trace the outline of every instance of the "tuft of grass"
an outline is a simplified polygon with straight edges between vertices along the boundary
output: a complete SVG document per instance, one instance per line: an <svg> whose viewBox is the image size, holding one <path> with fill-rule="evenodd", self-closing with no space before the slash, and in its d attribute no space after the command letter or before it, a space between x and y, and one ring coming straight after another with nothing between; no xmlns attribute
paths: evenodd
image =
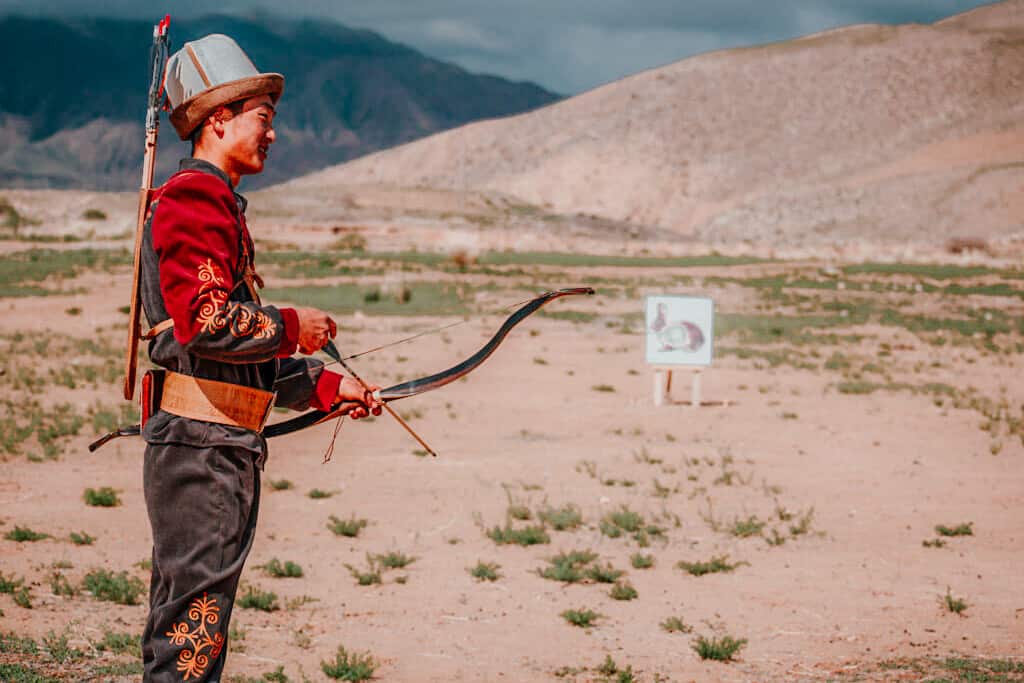
<svg viewBox="0 0 1024 683"><path fill-rule="evenodd" d="M574 626L584 628L588 628L592 626L594 621L602 615L589 609L583 610L570 610L564 611L560 614L566 621Z"/></svg>
<svg viewBox="0 0 1024 683"><path fill-rule="evenodd" d="M95 542L96 538L83 531L80 534L76 532L71 532L69 537L72 543L76 545L91 545Z"/></svg>
<svg viewBox="0 0 1024 683"><path fill-rule="evenodd" d="M737 653L748 643L746 639L736 639L729 635L707 638L702 635L697 638L692 647L702 660L732 661Z"/></svg>
<svg viewBox="0 0 1024 683"><path fill-rule="evenodd" d="M32 609L30 588L24 585L24 578L15 579L13 577L7 578L0 572L0 594L11 594L14 600L15 604L26 609Z"/></svg>
<svg viewBox="0 0 1024 683"><path fill-rule="evenodd" d="M277 558L273 558L261 567L269 576L276 578L299 578L303 576L303 571L301 566L291 561L286 561L282 564Z"/></svg>
<svg viewBox="0 0 1024 683"><path fill-rule="evenodd" d="M638 513L631 510L627 506L622 506L619 510L608 513L602 521L606 522L612 527L628 533L634 533L640 530L644 525L644 518ZM605 529L601 530L608 535Z"/></svg>
<svg viewBox="0 0 1024 683"><path fill-rule="evenodd" d="M630 558L632 567L636 569L647 569L654 566L654 555L647 555L640 553L634 553Z"/></svg>
<svg viewBox="0 0 1024 683"><path fill-rule="evenodd" d="M367 554L368 569L364 571L352 565L348 564L344 565L350 572L360 586L368 586L382 583L382 576L375 557Z"/></svg>
<svg viewBox="0 0 1024 683"><path fill-rule="evenodd" d="M476 565L468 569L469 573L475 578L480 581L497 581L500 577L499 571L500 565L493 562L487 562L479 561Z"/></svg>
<svg viewBox="0 0 1024 683"><path fill-rule="evenodd" d="M760 535L766 525L766 523L758 519L756 515L752 515L744 519L735 519L729 532L734 536L741 538L746 538L751 536Z"/></svg>
<svg viewBox="0 0 1024 683"><path fill-rule="evenodd" d="M591 387L592 390L596 392L611 393L616 391L614 386L606 384L599 384Z"/></svg>
<svg viewBox="0 0 1024 683"><path fill-rule="evenodd" d="M146 588L139 578L131 576L125 571L116 574L110 570L98 569L90 572L83 578L83 587L97 599L124 605L134 605L139 603L139 597L145 593Z"/></svg>
<svg viewBox="0 0 1024 683"><path fill-rule="evenodd" d="M537 570L540 576L547 579L569 583L575 583L581 581L584 577L583 568L597 557L596 553L588 550L582 551L572 551L568 553L563 552L548 559L550 566Z"/></svg>
<svg viewBox="0 0 1024 683"><path fill-rule="evenodd" d="M309 498L314 499L324 499L332 497L336 492L334 491L327 491L316 488L310 490L307 494Z"/></svg>
<svg viewBox="0 0 1024 683"><path fill-rule="evenodd" d="M86 220L98 220L102 221L107 219L107 214L102 210L94 208L87 208L82 214L82 218Z"/></svg>
<svg viewBox="0 0 1024 683"><path fill-rule="evenodd" d="M498 545L514 544L525 546L550 543L550 537L543 526L537 525L532 525L517 529L513 528L508 523L503 527L496 526L486 531L486 535Z"/></svg>
<svg viewBox="0 0 1024 683"><path fill-rule="evenodd" d="M669 633L689 633L693 631L693 627L685 623L680 617L673 616L665 619L659 624L662 629Z"/></svg>
<svg viewBox="0 0 1024 683"><path fill-rule="evenodd" d="M599 583L614 583L626 572L614 568L609 562L604 565L596 564L588 567L585 573L586 578Z"/></svg>
<svg viewBox="0 0 1024 683"><path fill-rule="evenodd" d="M530 510L526 505L516 504L511 504L507 510L507 515L510 519L514 519L520 521L527 521L532 518L532 514Z"/></svg>
<svg viewBox="0 0 1024 683"><path fill-rule="evenodd" d="M38 645L33 639L26 637L22 637L13 632L9 633L4 633L0 632L0 653L23 654L38 654Z"/></svg>
<svg viewBox="0 0 1024 683"><path fill-rule="evenodd" d="M254 609L266 612L272 612L280 609L277 596L275 593L263 590L254 586L247 586L245 592L236 602L239 607L247 609Z"/></svg>
<svg viewBox="0 0 1024 683"><path fill-rule="evenodd" d="M968 605L965 600L953 596L949 587L947 587L947 590L941 601L947 611L960 615L967 609Z"/></svg>
<svg viewBox="0 0 1024 683"><path fill-rule="evenodd" d="M269 480L269 485L271 489L276 491L285 490L289 490L294 488L294 483L287 479L273 480Z"/></svg>
<svg viewBox="0 0 1024 683"><path fill-rule="evenodd" d="M72 662L82 659L85 655L83 651L69 646L68 641L67 631L58 634L51 629L43 638L43 647L52 659L61 664Z"/></svg>
<svg viewBox="0 0 1024 683"><path fill-rule="evenodd" d="M938 535L947 537L968 536L973 536L973 522L968 522L966 523L962 523L954 527L951 527L941 524L935 526L935 530Z"/></svg>
<svg viewBox="0 0 1024 683"><path fill-rule="evenodd" d="M635 599L638 597L638 593L634 587L628 582L616 582L609 592L609 596L614 599L626 601Z"/></svg>
<svg viewBox="0 0 1024 683"><path fill-rule="evenodd" d="M417 558L405 554L399 551L390 551L385 554L379 554L375 556L376 561L385 569L403 568L414 562Z"/></svg>
<svg viewBox="0 0 1024 683"><path fill-rule="evenodd" d="M55 595L67 597L74 597L76 591L64 575L59 571L54 571L50 577L50 585L52 593Z"/></svg>
<svg viewBox="0 0 1024 683"><path fill-rule="evenodd" d="M541 521L557 531L573 530L579 527L583 523L583 518L579 508L572 504L567 504L558 509L546 507L538 512L538 517Z"/></svg>
<svg viewBox="0 0 1024 683"><path fill-rule="evenodd" d="M321 662L321 669L326 676L333 679L354 682L370 680L378 664L369 652L361 653L349 653L344 646L339 645L334 661L330 662L325 660Z"/></svg>
<svg viewBox="0 0 1024 683"><path fill-rule="evenodd" d="M926 548L941 548L946 545L946 541L940 538L937 538L933 540L928 540L926 539L922 541L922 546Z"/></svg>
<svg viewBox="0 0 1024 683"><path fill-rule="evenodd" d="M116 633L107 629L102 640L94 643L93 646L99 651L109 651L116 654L128 654L141 656L141 639L139 635L129 633L125 632L121 633Z"/></svg>
<svg viewBox="0 0 1024 683"><path fill-rule="evenodd" d="M104 486L98 489L88 488L84 491L83 496L84 501L88 506L105 507L114 507L122 504L116 492L113 488Z"/></svg>
<svg viewBox="0 0 1024 683"><path fill-rule="evenodd" d="M362 529L366 527L368 523L366 519L358 519L352 516L347 520L343 520L331 514L330 522L326 527L335 534L346 537L357 537Z"/></svg>
<svg viewBox="0 0 1024 683"><path fill-rule="evenodd" d="M22 527L16 525L14 529L7 532L4 536L5 539L17 542L33 542L45 539L50 538L49 534L34 531L26 527Z"/></svg>
<svg viewBox="0 0 1024 683"><path fill-rule="evenodd" d="M694 576L702 576L710 573L731 572L740 566L748 563L744 562L732 563L728 562L728 556L715 556L711 560L694 562L679 561L676 566Z"/></svg>

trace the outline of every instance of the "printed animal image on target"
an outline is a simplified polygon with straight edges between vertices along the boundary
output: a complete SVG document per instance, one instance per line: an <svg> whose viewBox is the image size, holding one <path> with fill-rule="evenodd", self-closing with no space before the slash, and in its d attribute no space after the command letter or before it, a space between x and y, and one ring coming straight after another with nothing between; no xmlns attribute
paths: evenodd
<svg viewBox="0 0 1024 683"><path fill-rule="evenodd" d="M708 366L712 363L714 306L712 299L703 297L660 295L647 297L645 306L646 358L648 363L656 365L685 365Z"/></svg>

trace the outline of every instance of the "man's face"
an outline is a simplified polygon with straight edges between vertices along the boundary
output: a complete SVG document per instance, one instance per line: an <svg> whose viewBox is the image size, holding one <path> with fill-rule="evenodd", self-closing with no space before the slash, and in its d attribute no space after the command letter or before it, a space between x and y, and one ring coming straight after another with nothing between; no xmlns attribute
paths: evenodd
<svg viewBox="0 0 1024 683"><path fill-rule="evenodd" d="M224 122L224 134L223 141L226 147L226 160L239 175L257 174L262 171L270 146L276 137L273 127L275 112L273 101L268 94L246 99L242 104L241 112Z"/></svg>

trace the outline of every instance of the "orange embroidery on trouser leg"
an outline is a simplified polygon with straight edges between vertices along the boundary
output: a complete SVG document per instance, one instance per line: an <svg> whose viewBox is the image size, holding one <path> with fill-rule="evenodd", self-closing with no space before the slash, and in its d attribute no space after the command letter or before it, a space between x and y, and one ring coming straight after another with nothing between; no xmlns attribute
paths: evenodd
<svg viewBox="0 0 1024 683"><path fill-rule="evenodd" d="M177 622L165 635L169 637L172 644L186 647L179 654L177 660L177 670L183 674L183 680L200 677L210 664L210 660L218 657L224 645L224 635L218 632L210 634L207 627L218 623L220 609L215 598L209 598L205 592L202 597L193 600L187 613L187 619L195 624L190 626L186 621ZM209 653L204 652L209 648Z"/></svg>

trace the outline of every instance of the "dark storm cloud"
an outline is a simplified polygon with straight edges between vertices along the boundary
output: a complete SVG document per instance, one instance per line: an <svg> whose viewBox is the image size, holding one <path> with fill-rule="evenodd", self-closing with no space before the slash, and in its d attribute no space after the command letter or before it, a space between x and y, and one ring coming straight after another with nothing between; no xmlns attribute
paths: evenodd
<svg viewBox="0 0 1024 683"><path fill-rule="evenodd" d="M350 26L372 29L395 41L405 43L439 59L452 61L472 71L492 73L516 80L530 80L567 95L648 68L711 50L770 42L855 23L928 23L986 3L975 0L718 0L425 0L290 0L285 11L277 0L227 0L217 3L194 0L180 0L165 6L176 16L193 16L215 11L228 14L279 13L294 17L328 17ZM154 13L136 0L108 0L102 3L64 0L0 0L0 10L44 14L98 15L151 18Z"/></svg>

